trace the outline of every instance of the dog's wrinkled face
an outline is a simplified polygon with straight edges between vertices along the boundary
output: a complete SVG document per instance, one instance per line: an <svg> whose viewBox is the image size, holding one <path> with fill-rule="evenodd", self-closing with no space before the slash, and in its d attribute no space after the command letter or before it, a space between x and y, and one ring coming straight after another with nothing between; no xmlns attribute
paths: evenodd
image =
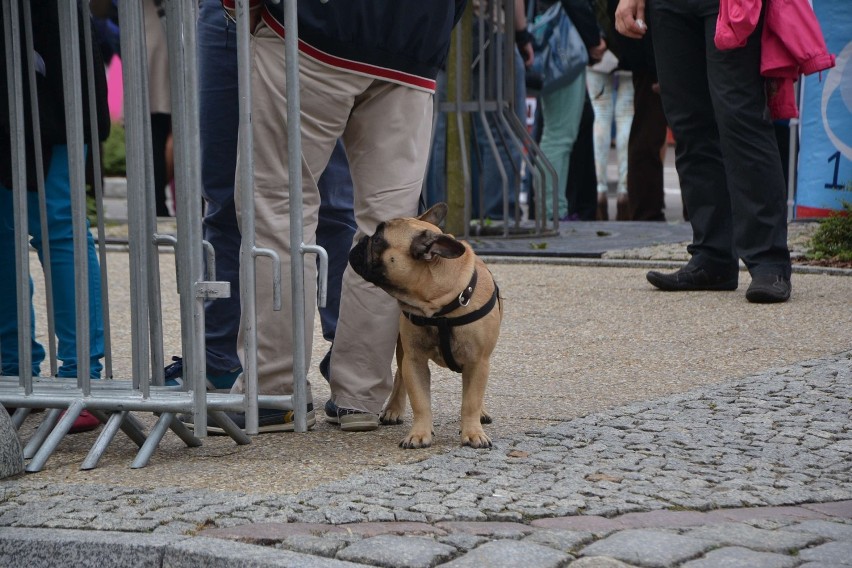
<svg viewBox="0 0 852 568"><path fill-rule="evenodd" d="M439 284L434 282L435 276L429 269L430 262L438 258L452 259L461 256L466 250L463 244L440 230L437 226L446 214L446 204L438 204L418 218L398 218L381 223L373 235L362 237L350 252L349 262L355 272L368 281L378 286L399 300L409 302L422 291L427 295L434 294L435 290L429 290Z"/></svg>

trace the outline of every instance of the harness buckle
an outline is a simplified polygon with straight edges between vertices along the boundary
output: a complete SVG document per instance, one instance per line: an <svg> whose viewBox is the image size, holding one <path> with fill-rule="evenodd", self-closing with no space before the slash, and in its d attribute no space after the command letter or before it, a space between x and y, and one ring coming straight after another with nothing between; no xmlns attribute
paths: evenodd
<svg viewBox="0 0 852 568"><path fill-rule="evenodd" d="M469 297L465 297L465 293L472 293L472 288L468 287L460 293L458 298L458 302L460 306L465 307L469 305L471 298Z"/></svg>

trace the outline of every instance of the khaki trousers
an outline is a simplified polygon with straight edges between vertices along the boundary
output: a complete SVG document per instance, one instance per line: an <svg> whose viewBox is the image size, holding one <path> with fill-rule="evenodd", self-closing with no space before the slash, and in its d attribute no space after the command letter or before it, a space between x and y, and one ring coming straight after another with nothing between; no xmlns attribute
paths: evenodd
<svg viewBox="0 0 852 568"><path fill-rule="evenodd" d="M300 82L303 194L304 243L314 244L320 202L317 181L326 166L337 139L343 137L354 185L355 218L358 228L355 239L372 233L380 222L391 218L416 214L429 151L433 104L431 93L329 67L300 54ZM256 288L257 299L258 363L259 391L263 394L291 394L293 389L292 328L292 304L287 288L290 281L289 197L285 63L283 41L261 22L253 38L252 101L254 160L254 202L256 217L256 246L274 249L281 257L284 292L281 312L272 311L271 263L259 261ZM397 305L386 293L363 280L348 267L344 274L339 318L331 362L332 400L340 407L379 413L392 387L391 364L396 343L399 312ZM316 303L316 267L312 257L305 261L306 354L310 358ZM244 359L241 325L240 358ZM238 392L243 388L239 381L234 389ZM237 208L247 205L237 200Z"/></svg>

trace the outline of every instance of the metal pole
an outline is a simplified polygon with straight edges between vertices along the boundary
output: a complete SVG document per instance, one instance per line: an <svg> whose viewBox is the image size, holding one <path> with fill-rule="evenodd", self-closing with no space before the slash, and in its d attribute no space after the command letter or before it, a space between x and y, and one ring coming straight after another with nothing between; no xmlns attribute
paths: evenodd
<svg viewBox="0 0 852 568"><path fill-rule="evenodd" d="M77 360L77 384L83 391L84 396L89 396L91 391L90 360L89 289L87 242L85 179L85 151L83 139L81 77L77 2L59 2L59 10L63 84L71 198L75 271L76 342Z"/></svg>
<svg viewBox="0 0 852 568"><path fill-rule="evenodd" d="M27 210L26 169L26 159L23 145L11 143L11 158L13 177L13 202L14 216L17 220L15 235L15 258L17 289L18 350L19 358L19 378L27 394L31 394L33 389L32 370L30 299L30 285ZM16 70L21 69L21 61L19 26L12 23L19 23L18 2L2 2L6 56L7 79L11 141L25 140L22 77Z"/></svg>
<svg viewBox="0 0 852 568"><path fill-rule="evenodd" d="M44 160L42 150L40 117L36 84L31 7L29 2L23 2L23 11L26 60L26 70L28 74L29 94L29 100L31 111L33 142L42 242L41 254L45 285L48 343L48 353L51 376L56 376L58 369L57 359L53 293L51 252L49 230L47 215L44 173Z"/></svg>
<svg viewBox="0 0 852 568"><path fill-rule="evenodd" d="M85 37L87 74L88 80L89 105L90 150L92 155L93 171L93 181L96 205L101 299L103 326L104 356L104 377L109 378L113 377L112 362L111 333L106 250L103 202L103 186L101 174L101 151L97 121L97 107L95 91L95 72L102 72L94 69L93 46L89 8L87 3L83 2L83 28Z"/></svg>
<svg viewBox="0 0 852 568"><path fill-rule="evenodd" d="M295 243L299 243L300 250L304 245L303 241L301 152L298 43L297 0L285 0L285 47L289 183L291 263L291 280L293 335L293 388L294 428L297 432L307 432L306 399L306 376L305 319L304 256L293 254Z"/></svg>
<svg viewBox="0 0 852 568"><path fill-rule="evenodd" d="M200 166L195 38L196 32L191 3L180 0L169 0L166 5L167 38L170 55L170 74L176 186L178 245L176 251L181 269L178 275L182 327L181 331L183 351L184 379L193 390L194 406L194 428L197 436L206 436L207 426L206 399L206 355L204 347L204 320L203 297L198 297L196 286L203 279L203 257L201 226Z"/></svg>
<svg viewBox="0 0 852 568"><path fill-rule="evenodd" d="M141 32L142 10L140 3L133 1L121 1L118 5L122 26L121 41L124 87L124 115L126 131L128 222L131 246L129 251L130 269L130 300L132 363L132 378L134 387L141 386L144 398L149 396L149 352L150 346L148 308L149 281L146 274L148 247L146 243L146 195L150 178L146 169L146 151L151 145L145 145L146 137L150 142L150 127L147 116L147 91L144 79L144 63L146 59L144 36Z"/></svg>
<svg viewBox="0 0 852 568"><path fill-rule="evenodd" d="M243 379L246 402L245 426L247 434L254 435L258 433L257 382L257 350L255 241L255 215L253 193L253 138L251 120L251 59L248 0L237 0L236 4L239 105L239 166L237 175L241 206L240 210L242 238L240 252L240 298L242 309L241 319L244 345L243 370Z"/></svg>

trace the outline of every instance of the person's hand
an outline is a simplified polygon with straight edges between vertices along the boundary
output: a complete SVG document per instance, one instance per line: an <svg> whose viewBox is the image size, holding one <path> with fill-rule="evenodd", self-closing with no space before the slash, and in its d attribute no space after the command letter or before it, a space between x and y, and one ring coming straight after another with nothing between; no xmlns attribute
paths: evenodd
<svg viewBox="0 0 852 568"><path fill-rule="evenodd" d="M645 22L645 0L620 0L615 13L615 20L616 30L624 36L636 39L641 39L645 34L647 30L647 26Z"/></svg>
<svg viewBox="0 0 852 568"><path fill-rule="evenodd" d="M532 36L526 28L523 28L515 31L515 42L526 67L530 67L532 65L534 57L534 52L532 44Z"/></svg>
<svg viewBox="0 0 852 568"><path fill-rule="evenodd" d="M607 49L607 45L604 39L601 37L600 43L595 47L589 49L589 64L592 65L597 63L601 61Z"/></svg>
<svg viewBox="0 0 852 568"><path fill-rule="evenodd" d="M519 46L520 50L524 63L525 67L529 67L533 64L534 58L534 52L533 48L532 43L528 43L523 46Z"/></svg>

